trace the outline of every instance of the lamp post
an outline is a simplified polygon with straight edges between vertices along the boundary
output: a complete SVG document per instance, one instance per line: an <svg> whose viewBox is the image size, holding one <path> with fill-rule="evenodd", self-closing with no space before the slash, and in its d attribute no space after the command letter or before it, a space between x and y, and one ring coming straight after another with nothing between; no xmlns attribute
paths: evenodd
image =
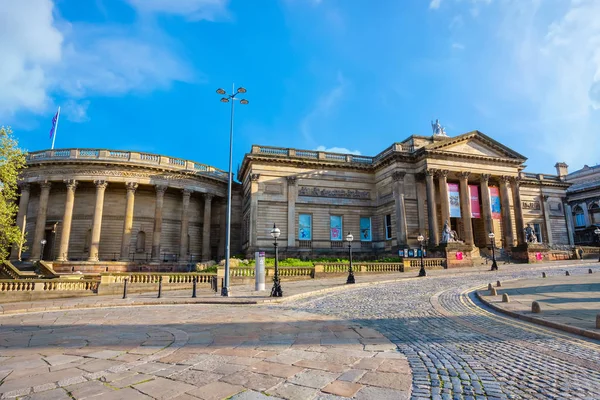
<svg viewBox="0 0 600 400"><path fill-rule="evenodd" d="M424 236L420 234L419 234L417 238L418 241L420 245L420 270L418 275L419 277L423 277L427 276L427 275L424 264L423 255L423 248Z"/></svg>
<svg viewBox="0 0 600 400"><path fill-rule="evenodd" d="M280 229L276 227L274 222L273 229L269 232L274 239L275 257L275 271L273 280L274 284L271 293L270 297L282 297L282 289L280 285L280 281L278 271L278 245L277 240L281 234Z"/></svg>
<svg viewBox="0 0 600 400"><path fill-rule="evenodd" d="M40 243L41 243L40 260L43 261L44 252L44 248L47 242L45 239L42 239Z"/></svg>
<svg viewBox="0 0 600 400"><path fill-rule="evenodd" d="M492 232L491 231L488 235L488 236L490 239L492 250L492 262L491 271L496 271L499 269L498 268L495 256L495 242L494 237L495 239L495 234Z"/></svg>
<svg viewBox="0 0 600 400"><path fill-rule="evenodd" d="M348 242L349 256L349 267L348 276L346 284L353 284L355 283L355 279L352 264L352 247L353 235L349 232L346 237L346 241Z"/></svg>
<svg viewBox="0 0 600 400"><path fill-rule="evenodd" d="M598 237L600 243L600 228L597 227L594 231L594 232ZM600 246L599 249L599 260L598 260L600 263Z"/></svg>
<svg viewBox="0 0 600 400"><path fill-rule="evenodd" d="M241 104L248 104L247 99L239 99L235 96L248 92L245 88L241 87L236 90L238 91L233 90L236 86L232 85L232 94L227 94L225 90L221 88L217 89L216 93L223 96L220 101L224 103L231 103L230 126L229 166L228 175L227 207L226 220L226 232L225 255L225 274L221 292L221 296L230 296L229 284L230 264L231 221L231 208L232 186L232 157L233 135L234 107L235 100L239 100Z"/></svg>

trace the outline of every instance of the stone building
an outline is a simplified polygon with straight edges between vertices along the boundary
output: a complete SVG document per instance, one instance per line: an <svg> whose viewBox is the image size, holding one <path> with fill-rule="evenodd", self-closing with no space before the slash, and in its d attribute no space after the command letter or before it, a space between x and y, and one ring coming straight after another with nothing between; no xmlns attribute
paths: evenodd
<svg viewBox="0 0 600 400"><path fill-rule="evenodd" d="M564 172L567 181L573 185L567 190L569 213L571 219L570 223L574 230L574 242L578 245L587 245L600 243L600 238L594 232L596 228L600 228L600 165L590 167L586 165L580 170L567 174L567 165L563 163Z"/></svg>
<svg viewBox="0 0 600 400"><path fill-rule="evenodd" d="M27 249L21 256L17 247L12 249L11 259L38 260L42 252L45 260L97 261L102 260L136 261L144 260L149 262L163 260L186 262L222 258L224 253L227 183L227 173L200 163L154 154L94 149L61 149L28 153L27 169L22 172L20 186L21 194L16 224L26 231ZM239 249L239 221L241 198L238 184L233 187L232 218L232 248Z"/></svg>
<svg viewBox="0 0 600 400"><path fill-rule="evenodd" d="M487 234L495 232L495 245L509 252L525 244L525 229L528 223L535 232L537 242L553 246L569 244L571 235L565 215L566 184L564 175L533 174L524 172L526 158L478 131L474 131L454 137L439 134L431 136L411 136L402 142L393 144L375 156L327 153L318 151L256 146L245 156L238 175L242 183L242 248L247 254L273 248L269 233L274 223L281 229L280 250L284 255L306 256L327 255L344 255L348 250L344 238L349 231L356 238L351 245L354 252L366 257L374 255L397 255L399 251L418 248L417 236L423 234L429 249L435 249L445 244L441 234L447 220L453 238L463 242L468 256L477 257L486 252L490 242Z"/></svg>

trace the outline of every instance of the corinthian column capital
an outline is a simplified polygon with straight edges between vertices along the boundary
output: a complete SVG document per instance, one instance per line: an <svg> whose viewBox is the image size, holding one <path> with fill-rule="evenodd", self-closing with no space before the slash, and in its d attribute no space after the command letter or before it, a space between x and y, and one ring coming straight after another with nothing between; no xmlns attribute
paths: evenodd
<svg viewBox="0 0 600 400"><path fill-rule="evenodd" d="M127 182L126 184L126 188L128 192L133 192L134 194L138 187L138 183L136 182Z"/></svg>
<svg viewBox="0 0 600 400"><path fill-rule="evenodd" d="M95 180L94 183L96 186L98 190L105 190L109 183L104 180Z"/></svg>
<svg viewBox="0 0 600 400"><path fill-rule="evenodd" d="M78 181L77 181L73 179L65 179L64 182L68 191L75 191L78 185Z"/></svg>

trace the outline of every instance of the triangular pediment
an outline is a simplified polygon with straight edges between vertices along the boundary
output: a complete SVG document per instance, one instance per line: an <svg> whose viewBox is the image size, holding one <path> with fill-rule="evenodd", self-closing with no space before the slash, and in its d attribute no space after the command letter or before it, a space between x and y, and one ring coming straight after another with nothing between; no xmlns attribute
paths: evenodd
<svg viewBox="0 0 600 400"><path fill-rule="evenodd" d="M452 137L426 146L427 150L437 153L446 153L454 155L460 155L482 157L488 157L506 159L520 160L525 161L527 158L478 131L473 131L456 137Z"/></svg>

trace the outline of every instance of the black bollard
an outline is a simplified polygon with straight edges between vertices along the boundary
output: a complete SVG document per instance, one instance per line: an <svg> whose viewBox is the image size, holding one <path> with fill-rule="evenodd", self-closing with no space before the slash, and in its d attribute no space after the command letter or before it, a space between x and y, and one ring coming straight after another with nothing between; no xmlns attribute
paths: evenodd
<svg viewBox="0 0 600 400"><path fill-rule="evenodd" d="M128 278L126 278L125 277L124 282L123 299L126 299L127 297L127 290Z"/></svg>
<svg viewBox="0 0 600 400"><path fill-rule="evenodd" d="M592 274L593 272L591 268L588 270L589 274Z"/></svg>
<svg viewBox="0 0 600 400"><path fill-rule="evenodd" d="M197 277L193 277L193 285L192 298L196 298L197 282Z"/></svg>
<svg viewBox="0 0 600 400"><path fill-rule="evenodd" d="M156 297L161 298L162 294L162 276L160 280L159 279L158 295L158 296Z"/></svg>

